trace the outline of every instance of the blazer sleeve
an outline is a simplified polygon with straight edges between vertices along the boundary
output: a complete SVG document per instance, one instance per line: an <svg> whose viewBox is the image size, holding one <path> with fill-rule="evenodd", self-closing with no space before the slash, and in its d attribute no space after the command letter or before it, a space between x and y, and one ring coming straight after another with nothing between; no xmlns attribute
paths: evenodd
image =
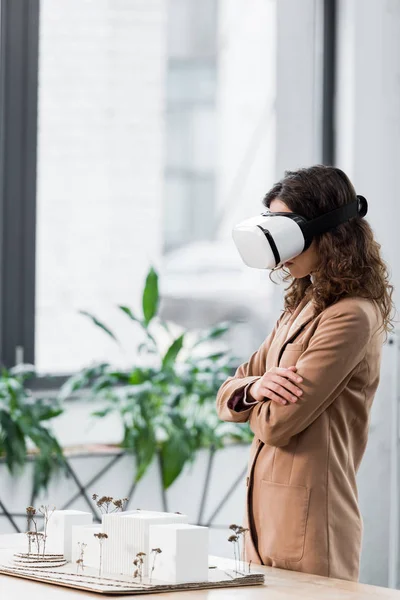
<svg viewBox="0 0 400 600"><path fill-rule="evenodd" d="M266 444L274 446L286 446L291 437L301 432L320 416L346 386L353 373L364 357L371 334L371 324L367 313L361 304L353 304L345 308L338 303L326 310L326 315L322 316L307 348L297 361L297 373L304 379L300 386L304 394L293 404L282 405L266 400L259 403L253 409L250 415L250 426L255 435Z"/></svg>
<svg viewBox="0 0 400 600"><path fill-rule="evenodd" d="M247 409L243 410L243 406L239 409L234 410L235 402L232 401L236 398L241 401L251 384L258 379L265 373L267 354L274 338L277 330L284 314L283 313L275 325L274 329L256 352L252 354L249 360L238 368L234 376L227 379L220 388L217 394L216 403L218 416L221 420L231 422L244 422L248 421L251 411L256 404L252 405Z"/></svg>

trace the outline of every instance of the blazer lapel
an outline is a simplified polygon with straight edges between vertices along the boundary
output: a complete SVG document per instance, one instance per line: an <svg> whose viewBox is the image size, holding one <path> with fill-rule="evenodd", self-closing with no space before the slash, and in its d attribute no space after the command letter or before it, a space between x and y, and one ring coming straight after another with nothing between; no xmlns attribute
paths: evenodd
<svg viewBox="0 0 400 600"><path fill-rule="evenodd" d="M296 310L290 323L288 331L287 331L285 343L288 343L290 339L294 339L302 328L314 317L314 307L312 301L307 302L303 301L299 306L297 310Z"/></svg>

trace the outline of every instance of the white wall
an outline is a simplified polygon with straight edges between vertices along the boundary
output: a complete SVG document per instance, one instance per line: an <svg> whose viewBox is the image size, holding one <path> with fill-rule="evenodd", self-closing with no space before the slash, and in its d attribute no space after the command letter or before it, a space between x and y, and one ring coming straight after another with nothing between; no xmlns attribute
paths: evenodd
<svg viewBox="0 0 400 600"><path fill-rule="evenodd" d="M370 203L368 218L382 247L383 253L390 267L398 301L398 289L400 285L400 273L398 224L400 219L400 182L398 174L400 157L400 3L389 0L339 0L337 107L336 127L337 147L337 165L348 173L355 185L358 192L366 196Z"/></svg>
<svg viewBox="0 0 400 600"><path fill-rule="evenodd" d="M366 196L370 203L368 218L382 247L383 254L391 268L393 284L398 287L400 283L400 244L397 229L400 216L398 171L400 162L400 3L388 0L338 0L338 11L336 122L336 164L350 176L358 192ZM311 165L322 161L321 148L318 140L321 124L320 97L316 89L321 81L321 39L317 29L323 15L318 12L322 4L312 0L301 2L283 0L278 6L277 136L277 177L281 177L284 169ZM389 521L391 472L391 429L393 409L393 375L396 356L395 346L387 346L384 350L380 385L375 400L371 417L370 439L358 479L360 504L364 521L364 537L361 570L361 581L388 586L389 538L391 525ZM281 294L277 293L275 299L276 308L281 305Z"/></svg>
<svg viewBox="0 0 400 600"><path fill-rule="evenodd" d="M354 183L358 192L366 196L369 201L368 219L382 248L383 255L390 267L395 290L395 301L399 302L398 290L400 283L400 244L398 230L400 215L399 193L400 187L398 175L400 160L400 3L390 0L339 0L336 136L337 165L346 171ZM370 441L359 476L360 499L365 527L361 576L363 581L385 585L395 583L389 579L389 535L394 524L389 521L390 508L391 426L394 398L393 380L394 372L400 365L394 363L395 346L385 348L380 386L375 401L371 419ZM399 503L398 496L393 502Z"/></svg>

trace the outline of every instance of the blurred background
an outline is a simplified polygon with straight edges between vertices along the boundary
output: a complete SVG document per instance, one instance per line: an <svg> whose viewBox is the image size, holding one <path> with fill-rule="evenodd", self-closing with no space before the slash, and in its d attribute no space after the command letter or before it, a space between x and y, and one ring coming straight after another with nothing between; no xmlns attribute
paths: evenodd
<svg viewBox="0 0 400 600"><path fill-rule="evenodd" d="M242 521L249 431L223 429L213 418L213 398L222 379L263 341L280 313L283 290L262 273L243 266L231 240L231 229L239 220L260 212L262 197L285 170L319 163L334 164L345 170L370 205L368 218L383 249L396 288L400 281L399 241L400 87L400 0L1 0L0 295L0 342L3 371L0 390L0 534L24 529L24 507L47 498L57 505L89 510L91 493L129 494L135 507L178 510L211 527L211 552L230 556L227 526ZM398 395L399 341L394 333L385 347L381 380L371 420L371 440L358 478L364 522L361 581L399 587ZM204 408L201 416L192 414L190 404L198 399ZM195 342L200 340L204 353L196 357Z"/></svg>

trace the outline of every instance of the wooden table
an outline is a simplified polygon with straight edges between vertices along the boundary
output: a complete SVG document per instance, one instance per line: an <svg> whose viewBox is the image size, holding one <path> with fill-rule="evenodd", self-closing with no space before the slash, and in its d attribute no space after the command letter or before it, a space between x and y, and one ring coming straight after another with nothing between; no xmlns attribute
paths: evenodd
<svg viewBox="0 0 400 600"><path fill-rule="evenodd" d="M400 600L400 590L396 590L300 573L268 567L254 566L254 570L265 572L265 586L260 586L206 590L187 591L169 593L136 595L110 596L83 592L51 585L0 575L0 600L75 600L111 598L121 598L121 600L134 600L138 598L153 600L164 600L173 598L179 600L293 600L298 599L309 600L368 600L373 598ZM26 536L13 534L9 536L0 536L0 548L19 547ZM211 557L211 563L224 568L234 568L234 561L227 559Z"/></svg>

